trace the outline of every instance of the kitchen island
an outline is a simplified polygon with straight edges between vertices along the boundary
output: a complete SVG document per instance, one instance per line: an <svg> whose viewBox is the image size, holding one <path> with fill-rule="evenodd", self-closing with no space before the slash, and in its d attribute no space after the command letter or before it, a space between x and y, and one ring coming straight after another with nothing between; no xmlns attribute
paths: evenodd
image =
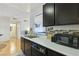
<svg viewBox="0 0 79 59"><path fill-rule="evenodd" d="M61 54L68 56L79 56L79 50L74 48L69 47L61 45L55 43L50 41L50 40L43 36L41 37L33 38L29 38L23 35L20 37L26 38L24 39L38 44L44 47L47 47L45 48L52 50L50 51L54 51Z"/></svg>

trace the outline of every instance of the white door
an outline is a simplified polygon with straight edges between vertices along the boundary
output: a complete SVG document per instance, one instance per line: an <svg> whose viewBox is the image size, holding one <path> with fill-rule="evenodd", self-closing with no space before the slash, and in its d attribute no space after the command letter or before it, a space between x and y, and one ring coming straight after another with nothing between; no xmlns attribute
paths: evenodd
<svg viewBox="0 0 79 59"><path fill-rule="evenodd" d="M12 38L16 38L17 36L17 24L10 24L10 35Z"/></svg>

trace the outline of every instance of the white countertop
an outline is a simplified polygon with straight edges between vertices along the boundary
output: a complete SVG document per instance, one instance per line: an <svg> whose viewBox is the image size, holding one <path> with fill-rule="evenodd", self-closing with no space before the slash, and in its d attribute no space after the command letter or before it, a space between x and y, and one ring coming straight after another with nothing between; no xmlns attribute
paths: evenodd
<svg viewBox="0 0 79 59"><path fill-rule="evenodd" d="M74 48L69 47L61 45L55 43L50 41L50 40L45 37L33 38L32 39L24 36L22 34L22 37L26 38L26 39L39 44L45 47L55 51L63 54L69 56L79 56L79 50Z"/></svg>

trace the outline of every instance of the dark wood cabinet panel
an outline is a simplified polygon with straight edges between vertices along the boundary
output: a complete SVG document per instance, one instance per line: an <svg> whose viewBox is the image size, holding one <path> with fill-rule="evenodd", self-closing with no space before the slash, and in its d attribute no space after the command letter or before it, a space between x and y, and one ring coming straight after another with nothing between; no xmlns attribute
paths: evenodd
<svg viewBox="0 0 79 59"><path fill-rule="evenodd" d="M52 3L48 3L44 5L43 6L43 25L44 27L53 26L54 24L54 4Z"/></svg>
<svg viewBox="0 0 79 59"><path fill-rule="evenodd" d="M31 41L28 40L22 37L21 40L21 49L25 56L26 55L27 56L31 56Z"/></svg>
<svg viewBox="0 0 79 59"><path fill-rule="evenodd" d="M42 53L36 49L32 47L32 56L44 56L46 55Z"/></svg>
<svg viewBox="0 0 79 59"><path fill-rule="evenodd" d="M47 51L47 55L50 56L66 56L62 54L52 50L48 49Z"/></svg>
<svg viewBox="0 0 79 59"><path fill-rule="evenodd" d="M55 6L55 25L66 25L75 24L79 24L78 13L78 6L77 8L78 4L74 3L56 3Z"/></svg>
<svg viewBox="0 0 79 59"><path fill-rule="evenodd" d="M79 24L79 3L48 3L44 5L43 6L43 24L45 27L59 25L68 25Z"/></svg>
<svg viewBox="0 0 79 59"><path fill-rule="evenodd" d="M46 54L46 48L36 43L32 42L32 56L45 56Z"/></svg>
<svg viewBox="0 0 79 59"><path fill-rule="evenodd" d="M77 20L79 24L79 3L75 4L78 6L76 6L77 8Z"/></svg>
<svg viewBox="0 0 79 59"><path fill-rule="evenodd" d="M24 44L25 46L24 40L25 39L21 37L21 49L24 54L25 50L24 48L25 48Z"/></svg>
<svg viewBox="0 0 79 59"><path fill-rule="evenodd" d="M28 41L26 38L25 41L25 55L27 56L31 56L31 41Z"/></svg>
<svg viewBox="0 0 79 59"><path fill-rule="evenodd" d="M62 54L49 49L36 43L30 41L24 38L21 38L21 48L23 53L27 56L66 56Z"/></svg>

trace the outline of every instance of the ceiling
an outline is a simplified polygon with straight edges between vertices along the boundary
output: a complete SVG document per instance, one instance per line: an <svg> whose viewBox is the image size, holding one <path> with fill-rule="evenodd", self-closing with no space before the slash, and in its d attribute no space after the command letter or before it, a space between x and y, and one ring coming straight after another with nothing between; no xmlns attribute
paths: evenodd
<svg viewBox="0 0 79 59"><path fill-rule="evenodd" d="M28 12L26 13L30 12L30 5L32 4L28 3L7 3L6 5L10 6L11 7L16 9L21 12Z"/></svg>
<svg viewBox="0 0 79 59"><path fill-rule="evenodd" d="M30 16L31 10L36 9L42 5L44 3L0 3L0 17L4 17L17 18L22 19L20 18L24 19L28 18Z"/></svg>

